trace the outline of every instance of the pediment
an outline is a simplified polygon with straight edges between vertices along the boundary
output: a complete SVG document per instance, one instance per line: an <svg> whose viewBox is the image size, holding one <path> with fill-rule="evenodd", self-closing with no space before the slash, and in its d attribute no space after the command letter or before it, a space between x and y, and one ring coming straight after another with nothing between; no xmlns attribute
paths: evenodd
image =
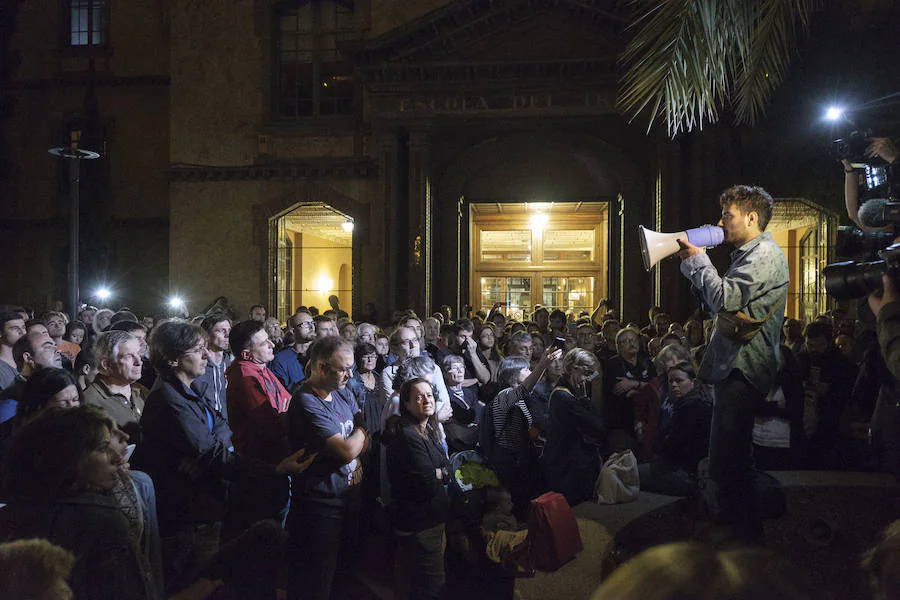
<svg viewBox="0 0 900 600"><path fill-rule="evenodd" d="M457 0L420 18L346 50L356 64L364 68L420 64L424 65L529 62L558 62L584 60L615 62L625 43L624 32L630 21L617 0Z"/></svg>

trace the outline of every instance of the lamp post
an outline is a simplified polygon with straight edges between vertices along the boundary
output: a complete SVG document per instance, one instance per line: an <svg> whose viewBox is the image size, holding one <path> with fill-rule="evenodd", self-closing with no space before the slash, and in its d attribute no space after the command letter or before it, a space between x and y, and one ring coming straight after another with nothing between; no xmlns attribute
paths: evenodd
<svg viewBox="0 0 900 600"><path fill-rule="evenodd" d="M69 294L69 308L72 321L77 320L79 305L79 232L80 198L79 194L80 180L80 161L85 160L92 160L100 157L98 153L78 148L81 133L80 129L71 131L70 143L69 147L59 147L48 150L50 154L66 160L69 168L70 196L71 204L70 227L70 243L68 272Z"/></svg>

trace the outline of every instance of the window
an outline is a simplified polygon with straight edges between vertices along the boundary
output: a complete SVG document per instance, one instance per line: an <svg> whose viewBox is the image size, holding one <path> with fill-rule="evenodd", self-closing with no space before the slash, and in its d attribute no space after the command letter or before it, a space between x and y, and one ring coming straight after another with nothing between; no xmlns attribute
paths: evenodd
<svg viewBox="0 0 900 600"><path fill-rule="evenodd" d="M68 0L68 44L73 47L95 47L108 45L108 25L107 0Z"/></svg>
<svg viewBox="0 0 900 600"><path fill-rule="evenodd" d="M309 0L301 3L293 2L276 12L277 31L276 36L275 113L280 118L293 118L350 115L353 109L354 89L351 67L341 57L338 48L340 42L354 38L356 33L352 26L352 12L350 6L343 2Z"/></svg>

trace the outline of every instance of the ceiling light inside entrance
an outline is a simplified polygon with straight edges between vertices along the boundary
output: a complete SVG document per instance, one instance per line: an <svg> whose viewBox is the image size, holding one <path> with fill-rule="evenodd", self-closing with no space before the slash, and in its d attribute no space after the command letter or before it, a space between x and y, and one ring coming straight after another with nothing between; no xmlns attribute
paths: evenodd
<svg viewBox="0 0 900 600"><path fill-rule="evenodd" d="M549 216L545 213L539 212L532 215L530 220L532 229L541 229L549 222Z"/></svg>

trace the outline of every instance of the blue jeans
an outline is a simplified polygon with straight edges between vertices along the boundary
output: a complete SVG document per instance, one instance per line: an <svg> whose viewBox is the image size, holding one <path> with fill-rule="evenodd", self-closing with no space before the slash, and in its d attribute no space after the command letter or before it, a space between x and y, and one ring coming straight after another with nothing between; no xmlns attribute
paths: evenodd
<svg viewBox="0 0 900 600"><path fill-rule="evenodd" d="M754 419L758 409L765 400L765 396L747 380L741 372L735 369L727 378L715 386L715 398L710 436L709 459L710 476L717 486L720 513L718 517L719 522L729 528L732 535L739 540L748 543L761 542L763 538L763 526L755 505L755 477L752 438Z"/></svg>

